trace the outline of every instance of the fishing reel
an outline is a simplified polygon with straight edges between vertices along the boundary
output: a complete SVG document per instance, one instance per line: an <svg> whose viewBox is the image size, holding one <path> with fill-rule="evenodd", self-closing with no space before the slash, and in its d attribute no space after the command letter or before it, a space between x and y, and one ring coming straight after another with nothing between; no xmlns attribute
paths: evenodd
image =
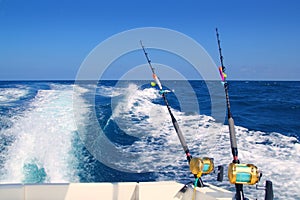
<svg viewBox="0 0 300 200"><path fill-rule="evenodd" d="M213 158L203 157L205 158L199 158L195 157L190 160L190 170L192 173L193 174L199 178L203 174L210 174L214 169L214 165Z"/></svg>
<svg viewBox="0 0 300 200"><path fill-rule="evenodd" d="M251 164L246 164L230 163L228 169L228 177L231 184L240 184L253 185L257 183L262 175L258 170L258 169L255 165Z"/></svg>
<svg viewBox="0 0 300 200"><path fill-rule="evenodd" d="M257 184L260 180L262 176L262 174L255 165L251 164L246 164L230 163L228 169L228 175L229 181L231 184L235 184L252 185ZM265 200L273 200L274 196L273 193L273 189L272 182L267 180L265 186L260 186L256 185L256 189L259 190L265 190Z"/></svg>
<svg viewBox="0 0 300 200"><path fill-rule="evenodd" d="M195 188L196 186L201 187L205 187L205 186L201 179L201 176L213 173L217 173L217 181L222 181L223 179L223 166L218 166L216 172L214 169L214 159L212 158L206 157L200 158L194 157L196 158L191 158L190 163L189 161L190 170L195 177Z"/></svg>

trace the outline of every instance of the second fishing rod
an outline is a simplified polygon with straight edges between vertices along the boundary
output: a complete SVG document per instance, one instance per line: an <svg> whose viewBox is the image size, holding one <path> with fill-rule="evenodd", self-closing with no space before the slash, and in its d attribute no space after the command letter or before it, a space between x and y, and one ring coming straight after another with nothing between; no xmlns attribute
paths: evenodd
<svg viewBox="0 0 300 200"><path fill-rule="evenodd" d="M228 165L228 178L231 184L235 185L236 192L235 197L236 200L247 200L244 194L243 185L252 185L257 184L260 180L262 174L255 165L251 164L240 164L240 161L238 157L238 150L236 138L235 127L233 117L231 111L228 90L228 85L227 79L226 81L227 76L225 72L225 67L223 61L223 57L218 30L216 27L216 32L220 61L221 66L218 68L224 88L226 101L227 111L227 115L229 130L229 134L232 154L233 158L232 162ZM266 186L262 187L265 191L265 200L273 200L273 189L271 181L266 181Z"/></svg>

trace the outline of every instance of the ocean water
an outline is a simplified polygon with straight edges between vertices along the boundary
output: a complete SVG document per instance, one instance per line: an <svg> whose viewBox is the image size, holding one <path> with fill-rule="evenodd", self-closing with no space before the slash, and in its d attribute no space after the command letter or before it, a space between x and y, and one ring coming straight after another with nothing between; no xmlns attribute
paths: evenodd
<svg viewBox="0 0 300 200"><path fill-rule="evenodd" d="M181 146L173 127L166 107L157 89L150 86L149 82L127 81L120 83L113 81L101 81L96 85L87 82L75 86L73 81L1 81L0 86L0 183L47 183L80 182L153 181L172 180L185 183L194 180L191 175ZM300 171L298 167L300 163L300 82L262 81L229 81L229 92L233 117L235 121L240 162L255 164L263 173L260 185L264 184L265 180L272 180L275 199L300 199ZM188 86L179 81L168 81L168 89L176 91L167 94L168 101L183 133L193 157L213 157L216 165L222 165L226 168L232 160L227 123L224 111L224 94L220 92L211 93L206 84L221 84L220 82L208 83L201 81L190 81ZM234 186L230 184L225 176L223 182L216 182L216 174L203 176L203 181L217 185L234 192ZM256 190L254 186L244 186L246 196L263 200L263 191Z"/></svg>

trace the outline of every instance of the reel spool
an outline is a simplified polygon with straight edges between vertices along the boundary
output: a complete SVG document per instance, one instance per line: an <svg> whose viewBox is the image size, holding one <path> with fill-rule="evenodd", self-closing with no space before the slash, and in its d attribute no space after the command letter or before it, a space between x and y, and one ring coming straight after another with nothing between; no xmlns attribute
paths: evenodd
<svg viewBox="0 0 300 200"><path fill-rule="evenodd" d="M259 181L260 177L260 173L255 165L251 164L244 164L230 163L228 169L228 177L231 184L240 184L253 185L257 183Z"/></svg>
<svg viewBox="0 0 300 200"><path fill-rule="evenodd" d="M210 174L214 169L214 165L213 158L204 157L203 160L202 158L204 164L203 169L203 174Z"/></svg>
<svg viewBox="0 0 300 200"><path fill-rule="evenodd" d="M211 173L214 169L214 167L213 158L203 157L205 158L198 158L194 157L196 158L192 158L190 162L190 170L192 173L193 174L199 176L199 177L203 174L207 174Z"/></svg>

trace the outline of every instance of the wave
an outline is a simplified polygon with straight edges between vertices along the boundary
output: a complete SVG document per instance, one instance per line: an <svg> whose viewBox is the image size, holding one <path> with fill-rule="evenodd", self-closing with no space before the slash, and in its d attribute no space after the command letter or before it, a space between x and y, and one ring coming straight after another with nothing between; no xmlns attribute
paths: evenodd
<svg viewBox="0 0 300 200"><path fill-rule="evenodd" d="M8 105L11 103L21 99L23 97L25 97L28 93L29 92L28 89L18 88L0 88L0 104L3 105L3 104Z"/></svg>
<svg viewBox="0 0 300 200"><path fill-rule="evenodd" d="M76 131L76 127L73 120L72 105L73 90L72 86L62 86L64 87L56 86L60 89L54 90L39 90L36 96L32 101L28 108L19 116L12 120L12 125L9 129L3 130L1 134L9 135L14 138L13 142L5 149L7 149L3 155L5 162L1 171L1 182L8 182L12 183L25 182L37 181L50 182L63 182L78 181L79 179L76 173L77 161L74 155L71 154L72 150L72 139Z"/></svg>
<svg viewBox="0 0 300 200"><path fill-rule="evenodd" d="M158 92L152 88L139 89L136 85L129 85L124 92L123 99L116 102L110 120L114 120L125 134L140 138L128 146L121 147L123 152L137 154L133 162L127 162L126 167L137 170L137 172L146 171L158 172L158 180L168 180L171 178L181 182L190 178L183 150L175 132L167 110L165 106L152 102L159 98ZM294 137L289 137L279 133L271 132L252 131L244 127L236 126L236 132L239 151L239 157L242 163L254 163L263 172L262 183L266 180L273 180L275 195L282 196L296 197L300 192L298 187L300 176L300 171L293 171L293 177L290 176L290 169L294 168L296 169L300 162L299 150L300 146L299 141ZM193 155L201 157L208 156L214 158L216 165L226 165L232 161L230 149L230 141L227 125L219 123L210 116L195 114L188 114L173 109L172 111L176 117L189 147ZM209 181L216 180L211 176L203 178ZM254 198L253 194L257 193L250 189L253 193L248 195ZM229 184L225 184L227 188L233 190Z"/></svg>
<svg viewBox="0 0 300 200"><path fill-rule="evenodd" d="M80 182L84 176L90 176L89 181L99 180L95 173L102 170L94 168L89 171L82 168L90 168L95 159L83 152L84 144L92 144L104 156L103 160L97 160L104 164L120 171L130 171L138 174L142 172L150 172L155 173L156 180L175 180L181 182L188 182L192 178L190 174L185 156L172 124L169 114L157 90L153 88L143 88L133 83L123 87L100 86L95 91L95 87L75 87L63 85L52 85L50 90L39 90L27 109L20 115L12 119L13 124L10 128L0 131L0 135L8 135L13 138L11 144L0 154L3 167L0 178L1 182ZM268 179L273 181L275 197L294 199L299 198L300 191L298 187L300 176L300 171L295 170L291 173L291 169L297 169L300 162L300 143L295 137L290 137L274 132L253 131L241 126L236 126L237 141L239 149L239 157L242 163L254 163L263 173L262 182ZM228 127L209 116L201 114L181 112L177 109L172 109L186 140L191 152L194 157L213 157L216 165L226 166L232 161L231 154ZM202 177L206 181L233 191L234 186L229 185L225 178L224 184L216 182L215 174ZM88 94L96 91L96 95L111 99L105 107L101 106L102 99L96 101ZM263 195L255 191L253 186L244 190L249 197L256 198L254 194ZM93 110L97 110L96 121L92 122L93 118ZM92 138L91 143L81 143L87 138ZM105 172L113 175L116 171L110 170ZM125 181L118 175L119 180L114 181ZM75 121L73 111L77 112ZM101 132L96 126L102 127ZM130 142L121 143L125 140L129 140Z"/></svg>

